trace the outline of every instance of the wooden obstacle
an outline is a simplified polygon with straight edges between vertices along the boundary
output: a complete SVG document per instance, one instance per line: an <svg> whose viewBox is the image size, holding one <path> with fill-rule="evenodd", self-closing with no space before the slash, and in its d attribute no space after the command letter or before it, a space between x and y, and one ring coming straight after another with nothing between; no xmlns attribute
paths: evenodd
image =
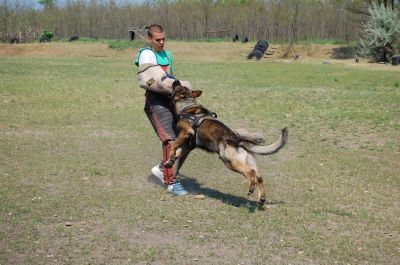
<svg viewBox="0 0 400 265"><path fill-rule="evenodd" d="M143 40L146 41L147 41L147 37L144 36L147 36L146 30L144 29L138 28L140 29L132 29L128 30L129 36L129 40L133 41L134 39L135 41L136 37L138 37Z"/></svg>

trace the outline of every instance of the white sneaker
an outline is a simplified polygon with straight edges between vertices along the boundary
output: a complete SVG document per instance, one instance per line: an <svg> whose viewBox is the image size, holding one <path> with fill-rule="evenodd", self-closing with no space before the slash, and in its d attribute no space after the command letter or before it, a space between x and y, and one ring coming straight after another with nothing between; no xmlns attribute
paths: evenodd
<svg viewBox="0 0 400 265"><path fill-rule="evenodd" d="M164 177L163 172L159 165L154 166L151 170L151 173L164 184Z"/></svg>

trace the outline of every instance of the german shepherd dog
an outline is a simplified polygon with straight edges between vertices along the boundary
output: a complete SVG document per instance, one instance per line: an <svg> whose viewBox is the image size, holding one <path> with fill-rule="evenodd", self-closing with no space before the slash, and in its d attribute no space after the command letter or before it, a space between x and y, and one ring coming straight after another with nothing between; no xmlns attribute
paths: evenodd
<svg viewBox="0 0 400 265"><path fill-rule="evenodd" d="M197 102L196 98L203 93L199 90L192 91L183 85L177 80L173 84L173 93L171 97L171 108L178 121L177 126L179 130L179 134L172 144L169 161L166 162L164 166L168 168L174 166L176 158L180 158L184 160L192 149L198 147L209 152L217 153L227 168L240 173L247 178L249 188L248 195L252 194L257 188L257 196L259 205L263 205L266 200L265 190L263 184L263 178L259 175L253 154L266 155L275 153L285 145L288 137L288 131L285 127L281 132L279 140L272 144L266 146L260 145L261 139L259 135L253 134L243 130L239 133L232 130L213 116L211 112ZM193 121L195 119L201 119L196 125Z"/></svg>

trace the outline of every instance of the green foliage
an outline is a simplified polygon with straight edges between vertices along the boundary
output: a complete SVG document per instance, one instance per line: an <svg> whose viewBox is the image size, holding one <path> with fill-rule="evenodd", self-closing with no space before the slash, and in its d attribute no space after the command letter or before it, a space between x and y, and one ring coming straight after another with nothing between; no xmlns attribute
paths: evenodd
<svg viewBox="0 0 400 265"><path fill-rule="evenodd" d="M98 38L84 37L80 37L79 40L81 42L98 42L99 40ZM68 39L67 40L68 42Z"/></svg>
<svg viewBox="0 0 400 265"><path fill-rule="evenodd" d="M363 32L362 37L359 41L359 47L358 52L360 56L364 57L368 56L372 56L376 58L379 58L387 47L394 48L400 46L400 21L396 10L392 10L385 8L383 4L379 5L373 4L369 9L370 16L368 21L364 28Z"/></svg>
<svg viewBox="0 0 400 265"><path fill-rule="evenodd" d="M45 30L44 30L42 35L39 38L39 42L51 42L54 38L54 34L52 32Z"/></svg>
<svg viewBox="0 0 400 265"><path fill-rule="evenodd" d="M113 40L109 40L107 41L108 45L108 47L114 49L121 50L129 48L138 48L142 46L143 46L143 41L137 40L132 41L121 39L115 39Z"/></svg>
<svg viewBox="0 0 400 265"><path fill-rule="evenodd" d="M42 6L46 8L50 7L55 6L56 2L55 0L38 0L38 3L42 5Z"/></svg>

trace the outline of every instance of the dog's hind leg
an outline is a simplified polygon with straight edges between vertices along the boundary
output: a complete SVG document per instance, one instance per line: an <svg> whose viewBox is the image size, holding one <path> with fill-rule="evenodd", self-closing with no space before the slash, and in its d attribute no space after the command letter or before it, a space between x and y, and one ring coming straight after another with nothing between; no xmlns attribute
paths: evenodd
<svg viewBox="0 0 400 265"><path fill-rule="evenodd" d="M235 130L241 140L250 142L256 144L260 144L264 142L266 141L261 133L254 133L250 132L246 129L242 128Z"/></svg>
<svg viewBox="0 0 400 265"><path fill-rule="evenodd" d="M258 202L260 205L264 205L266 200L266 196L263 182L263 178L259 176L257 172L256 173L256 187L258 192L257 197L258 195Z"/></svg>
<svg viewBox="0 0 400 265"><path fill-rule="evenodd" d="M249 187L248 195L252 194L256 188L257 192L258 204L263 205L266 200L266 196L262 177L260 177L258 173L256 164L254 159L252 155L246 152L245 160L243 157L243 153L239 151L239 152L232 154L232 156L229 155L229 152L225 152L225 154L228 154L228 157L223 157L224 164L230 169L236 172L240 173L248 179L248 183Z"/></svg>
<svg viewBox="0 0 400 265"><path fill-rule="evenodd" d="M246 150L240 147L238 148L228 145L227 144L220 154L220 158L224 161L225 166L231 170L240 173L248 179L249 190L248 191L248 196L254 192L256 183L256 171L247 164L247 158L248 154Z"/></svg>
<svg viewBox="0 0 400 265"><path fill-rule="evenodd" d="M248 191L248 195L250 195L254 192L256 183L256 179L255 171L242 162L237 160L232 160L234 161L225 161L224 163L226 167L233 171L240 173L245 177L247 178L248 182L249 189Z"/></svg>
<svg viewBox="0 0 400 265"><path fill-rule="evenodd" d="M266 196L265 189L263 183L263 179L259 174L257 168L256 162L254 157L249 153L246 160L248 165L255 171L255 180L257 192L258 193L257 196L259 204L262 205L264 204L266 200Z"/></svg>

